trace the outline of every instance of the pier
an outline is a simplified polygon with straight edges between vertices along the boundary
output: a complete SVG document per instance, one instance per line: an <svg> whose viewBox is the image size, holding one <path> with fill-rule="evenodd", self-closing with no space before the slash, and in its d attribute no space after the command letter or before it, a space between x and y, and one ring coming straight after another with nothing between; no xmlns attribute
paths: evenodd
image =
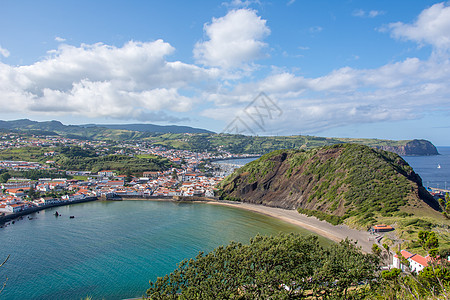
<svg viewBox="0 0 450 300"><path fill-rule="evenodd" d="M0 216L0 225L2 225L19 217L27 215L38 212L42 210L43 210L55 207L64 206L68 205L81 203L95 201L99 199L96 197L87 197L79 200L56 203L48 205L40 206L35 207L18 212L14 213L7 213L2 216Z"/></svg>
<svg viewBox="0 0 450 300"><path fill-rule="evenodd" d="M435 188L433 187L427 187L428 190L431 190L431 192L436 193L450 193L450 189Z"/></svg>

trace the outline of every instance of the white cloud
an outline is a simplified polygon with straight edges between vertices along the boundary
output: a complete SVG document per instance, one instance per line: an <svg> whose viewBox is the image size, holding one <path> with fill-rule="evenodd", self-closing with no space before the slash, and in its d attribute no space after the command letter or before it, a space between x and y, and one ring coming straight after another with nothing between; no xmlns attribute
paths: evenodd
<svg viewBox="0 0 450 300"><path fill-rule="evenodd" d="M0 46L0 55L4 56L5 57L9 57L10 53L7 49L3 48Z"/></svg>
<svg viewBox="0 0 450 300"><path fill-rule="evenodd" d="M186 97L183 93L191 93L199 86L218 76L215 69L204 69L177 61L173 62L168 61L164 58L175 50L171 45L161 40L151 42L142 42L130 41L122 47L111 46L99 43L91 45L84 44L79 47L63 44L48 57L31 65L15 67L0 63L0 102L3 111L33 112L43 114L67 114L91 117L104 117L122 119L141 119L145 116L156 116L156 112L170 111L175 112L185 112L191 109L196 101L196 97ZM177 119L163 112L162 117L172 121Z"/></svg>
<svg viewBox="0 0 450 300"><path fill-rule="evenodd" d="M364 18L374 18L381 15L385 14L385 12L383 11L374 10L366 11L362 9L358 9L353 11L352 16Z"/></svg>
<svg viewBox="0 0 450 300"><path fill-rule="evenodd" d="M322 31L324 29L320 26L312 26L314 27L310 27L309 30L311 33L317 33Z"/></svg>
<svg viewBox="0 0 450 300"><path fill-rule="evenodd" d="M215 107L204 111L202 115L229 122L261 91L265 92L273 99L278 100L278 105L283 111L282 116L267 122L265 129L266 133L292 134L295 129L305 133L316 133L330 128L354 124L413 119L437 107L444 111L450 111L450 102L448 98L450 87L447 83L450 79L450 59L443 59L438 60L430 59L426 61L422 61L416 58L408 58L403 61L392 63L373 69L357 69L346 67L335 70L323 76L314 78L307 78L286 72L271 75L257 82L240 84L230 91L225 90L208 100L215 102ZM252 130L258 131L257 125ZM246 123L252 123L249 118ZM260 130L258 134L265 134Z"/></svg>
<svg viewBox="0 0 450 300"><path fill-rule="evenodd" d="M55 41L59 42L63 42L67 40L66 39L61 37L57 37L59 36L55 37Z"/></svg>
<svg viewBox="0 0 450 300"><path fill-rule="evenodd" d="M287 6L289 6L295 3L296 0L289 0L287 4Z"/></svg>
<svg viewBox="0 0 450 300"><path fill-rule="evenodd" d="M368 17L373 18L377 16L382 15L386 12L382 11L371 10L368 14Z"/></svg>
<svg viewBox="0 0 450 300"><path fill-rule="evenodd" d="M194 50L194 56L198 63L208 66L218 66L226 69L231 68L243 67L257 59L264 57L263 49L268 45L261 40L270 33L270 29L266 25L266 21L260 18L254 10L247 9L231 10L226 16L219 18L214 18L210 24L205 24L204 30L208 38L207 41L196 43Z"/></svg>
<svg viewBox="0 0 450 300"><path fill-rule="evenodd" d="M274 99L283 111L282 115L266 124L268 133L312 133L331 128L350 124L412 119L438 107L442 111L450 111L450 84L450 56L446 50L440 56L432 55L427 60L411 57L372 69L340 68L318 77L306 77L276 66L271 66L271 73L254 79L268 69L260 69L258 74L245 72L255 59L262 57L267 46L262 39L270 33L265 21L252 9L234 10L204 26L206 41L196 43L194 50L195 59L206 67L166 59L176 50L171 45L161 40L150 42L131 41L120 47L102 44L82 45L78 47L63 44L48 53L48 57L30 65L15 67L0 62L0 104L3 112L25 112L51 116L69 114L73 116L148 121L180 121L185 119L171 116L199 111L201 116L228 122L262 91ZM447 5L439 4L424 10L412 24L394 23L387 26L394 37L433 45L435 49L448 50L447 40L450 34L446 27L450 18ZM364 12L364 16L369 17L371 12ZM309 47L297 47L308 51ZM244 79L239 82L230 79Z"/></svg>
<svg viewBox="0 0 450 300"><path fill-rule="evenodd" d="M391 35L395 38L414 41L420 44L430 44L437 50L442 51L446 51L450 50L450 5L443 3L438 3L422 11L415 22L411 24L407 24L399 22L389 24L387 28L391 30Z"/></svg>
<svg viewBox="0 0 450 300"><path fill-rule="evenodd" d="M354 16L359 17L363 17L367 14L366 13L365 11L361 9L356 9L358 10L354 10L352 14Z"/></svg>

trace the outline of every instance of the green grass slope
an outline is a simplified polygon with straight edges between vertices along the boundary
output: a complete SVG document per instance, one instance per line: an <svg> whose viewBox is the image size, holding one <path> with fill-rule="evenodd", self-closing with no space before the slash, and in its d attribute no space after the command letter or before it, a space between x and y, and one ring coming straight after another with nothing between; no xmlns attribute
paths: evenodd
<svg viewBox="0 0 450 300"><path fill-rule="evenodd" d="M82 148L74 146L70 147L34 147L12 148L0 150L0 160L6 160L27 161L36 162L44 164L47 160L55 161L50 166L65 170L73 170L97 172L103 170L114 170L121 174L127 174L129 173L139 175L146 171L156 171L167 170L173 163L169 160L165 158L157 156L124 155L114 154L97 154L95 150L90 148ZM45 152L55 151L57 155L51 156L45 156Z"/></svg>
<svg viewBox="0 0 450 300"><path fill-rule="evenodd" d="M432 215L439 206L423 187L420 178L406 162L397 154L357 144L336 144L306 151L300 150L280 150L269 153L239 169L220 184L220 195L226 199L236 200L298 210L302 213L313 215L335 224L343 222L361 227L367 227L379 222L385 218L410 216L420 211L426 211Z"/></svg>

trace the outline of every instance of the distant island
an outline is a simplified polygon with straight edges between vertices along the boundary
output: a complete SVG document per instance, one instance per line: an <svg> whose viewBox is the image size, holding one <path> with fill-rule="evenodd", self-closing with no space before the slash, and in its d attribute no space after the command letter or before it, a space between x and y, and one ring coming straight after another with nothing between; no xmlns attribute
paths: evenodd
<svg viewBox="0 0 450 300"><path fill-rule="evenodd" d="M170 149L195 151L199 152L208 151L225 151L235 154L250 154L259 155L282 149L301 149L305 150L330 145L345 143L355 143L389 151L402 155L439 155L436 147L430 142L426 140L403 140L399 141L375 139L345 138L334 138L299 135L291 136L251 136L232 134L214 133L207 130L185 126L161 126L150 124L123 124L97 125L93 124L83 125L65 125L58 121L37 122L26 119L11 121L0 121L0 130L5 131L43 135L56 135L71 138L88 140L111 141L121 142L126 141L144 141Z"/></svg>

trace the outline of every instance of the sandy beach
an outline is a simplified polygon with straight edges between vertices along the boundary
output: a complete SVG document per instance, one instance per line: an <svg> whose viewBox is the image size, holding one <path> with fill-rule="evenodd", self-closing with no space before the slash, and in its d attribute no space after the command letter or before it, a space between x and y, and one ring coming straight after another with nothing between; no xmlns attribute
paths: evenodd
<svg viewBox="0 0 450 300"><path fill-rule="evenodd" d="M363 251L368 253L371 252L372 243L375 243L374 238L375 236L366 231L362 231L349 228L348 226L343 224L335 226L325 221L322 221L314 217L310 217L300 214L295 210L290 210L246 203L238 202L234 203L230 202L212 201L208 204L228 206L243 209L270 216L304 228L312 232L337 242L347 238L358 242L357 245L361 246Z"/></svg>
<svg viewBox="0 0 450 300"><path fill-rule="evenodd" d="M346 238L356 241L358 246L362 247L362 250L367 253L371 252L372 243L375 243L375 236L366 231L362 231L349 228L348 226L343 224L335 226L325 221L321 221L315 217L310 217L300 214L295 210L291 210L260 205L240 202L226 201L200 197L194 200L176 200L170 197L164 198L137 198L131 197L127 199L125 197L122 201L136 200L159 201L182 201L203 203L226 206L243 209L262 214L267 215L303 228L333 241L338 242Z"/></svg>

